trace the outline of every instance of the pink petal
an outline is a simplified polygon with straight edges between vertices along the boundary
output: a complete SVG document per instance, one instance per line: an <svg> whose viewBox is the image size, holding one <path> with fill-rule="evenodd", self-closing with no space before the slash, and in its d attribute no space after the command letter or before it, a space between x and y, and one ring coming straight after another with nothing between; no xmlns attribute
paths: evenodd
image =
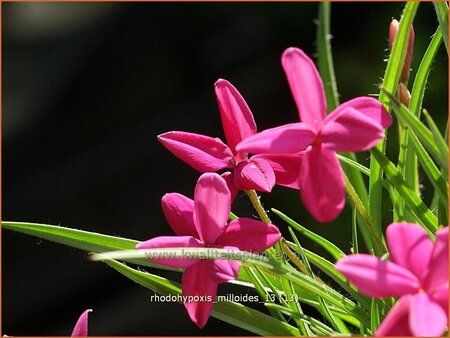
<svg viewBox="0 0 450 338"><path fill-rule="evenodd" d="M242 190L249 190L254 189L258 191L265 192L270 192L275 184L275 175L272 168L268 162L263 159L259 158L253 158L250 160L239 162L234 171L234 178L236 187Z"/></svg>
<svg viewBox="0 0 450 338"><path fill-rule="evenodd" d="M341 212L345 204L345 185L340 164L334 151L328 149L322 145L315 145L303 153L302 165L300 169L299 180L301 197L304 205L315 219L321 222L329 222L335 219Z"/></svg>
<svg viewBox="0 0 450 338"><path fill-rule="evenodd" d="M230 149L220 139L192 133L177 131L173 131L159 135L158 139L163 145L167 149L174 155L195 169L200 172L214 172L231 166L231 162L233 155Z"/></svg>
<svg viewBox="0 0 450 338"><path fill-rule="evenodd" d="M240 261L228 260L224 260L218 259L216 260L208 260L208 270L211 278L218 284L223 283L236 279L241 263ZM231 248L229 249L233 250L236 248Z"/></svg>
<svg viewBox="0 0 450 338"><path fill-rule="evenodd" d="M340 272L352 283L357 287L359 291L371 297L381 298L390 297L398 297L403 295L417 292L420 286L419 281L413 274L404 268L394 263L380 260L378 257L365 254L357 254L345 257L336 263L336 269Z"/></svg>
<svg viewBox="0 0 450 338"><path fill-rule="evenodd" d="M287 187L295 189L299 189L299 177L301 161L302 157L302 153L298 153L294 154L260 154L254 156L250 159L261 158L268 162L274 171L276 180L276 184Z"/></svg>
<svg viewBox="0 0 450 338"><path fill-rule="evenodd" d="M193 212L194 204L193 200L178 193L170 193L164 195L161 200L161 205L165 216L169 224L177 236L191 236L198 237L198 235L194 224L193 217Z"/></svg>
<svg viewBox="0 0 450 338"><path fill-rule="evenodd" d="M230 222L223 232L217 240L217 244L224 246L231 246L236 247L243 251L257 252L261 252L272 246L280 239L281 235L277 227L271 224L264 223L253 219L245 218L240 218Z"/></svg>
<svg viewBox="0 0 450 338"><path fill-rule="evenodd" d="M82 313L77 322L72 332L71 336L80 337L86 337L88 333L88 313L94 311L91 309L87 309Z"/></svg>
<svg viewBox="0 0 450 338"><path fill-rule="evenodd" d="M185 306L192 321L201 328L205 326L208 320L213 307L213 301L215 301L217 290L217 284L210 276L208 272L208 261L201 261L186 269L182 277L182 290L183 296L189 297L189 296L198 298L198 301L185 302Z"/></svg>
<svg viewBox="0 0 450 338"><path fill-rule="evenodd" d="M387 227L386 232L387 242L391 259L395 263L407 269L416 275L420 279L426 271L431 255L433 247L433 243L428 236L426 231L419 225L411 223L392 223Z"/></svg>
<svg viewBox="0 0 450 338"><path fill-rule="evenodd" d="M231 201L234 201L239 191L234 182L235 182L234 175L232 172L225 172L221 174L221 176L225 181L229 190L230 190L231 196Z"/></svg>
<svg viewBox="0 0 450 338"><path fill-rule="evenodd" d="M161 236L140 243L136 245L136 249L145 249L168 248L195 247L205 247L204 243L195 238L191 236ZM194 264L199 261L196 259L192 259L177 257L170 257L170 254L166 255L158 254L156 253L152 256L148 256L149 260L158 264L164 265L172 267L177 267L183 268L188 267ZM162 258L156 258L158 257L164 257Z"/></svg>
<svg viewBox="0 0 450 338"><path fill-rule="evenodd" d="M408 295L400 298L397 303L393 306L384 319L376 331L374 335L378 337L395 336L402 337L412 336L412 334L409 325L409 315L410 307L412 296Z"/></svg>
<svg viewBox="0 0 450 338"><path fill-rule="evenodd" d="M440 287L444 284L448 284L448 253L449 255L448 246L448 227L446 227L436 232L436 238L427 273L424 279L424 287L428 292L432 293L434 289Z"/></svg>
<svg viewBox="0 0 450 338"><path fill-rule="evenodd" d="M320 139L331 149L342 152L349 152L364 151L371 148L384 138L384 131L382 126L371 119L362 112L357 110L352 107L351 107L329 114L324 121L320 136Z"/></svg>
<svg viewBox="0 0 450 338"><path fill-rule="evenodd" d="M365 96L363 97L358 97L345 102L338 106L332 113L334 114L338 114L342 111L350 107L359 111L371 119L377 124L381 124L384 129L389 128L392 123L392 118L385 109L383 105L377 100L370 97Z"/></svg>
<svg viewBox="0 0 450 338"><path fill-rule="evenodd" d="M447 325L447 316L440 306L431 300L427 294L423 293L413 296L410 308L409 321L409 325L414 336L420 336L437 337L443 334Z"/></svg>
<svg viewBox="0 0 450 338"><path fill-rule="evenodd" d="M236 149L240 151L245 151L251 153L265 153L280 154L297 153L304 150L313 142L316 137L315 133L309 125L302 123L293 123L274 128L265 130L251 137L247 138L237 145Z"/></svg>
<svg viewBox="0 0 450 338"><path fill-rule="evenodd" d="M298 109L301 121L318 127L324 118L326 113L326 103L322 81L313 61L300 49L290 47L282 54L282 65L286 74L289 85Z"/></svg>
<svg viewBox="0 0 450 338"><path fill-rule="evenodd" d="M215 90L219 106L224 132L229 146L233 151L237 144L244 139L255 134L256 134L256 124L253 116L247 104L239 92L232 84L225 80L219 79L215 84Z"/></svg>
<svg viewBox="0 0 450 338"><path fill-rule="evenodd" d="M231 194L224 179L217 174L209 173L201 175L197 183L194 194L194 220L196 228L201 240L207 244L214 244L216 239L221 233L227 222L231 209Z"/></svg>
<svg viewBox="0 0 450 338"><path fill-rule="evenodd" d="M441 286L434 289L432 294L431 295L432 300L438 304L439 304L446 314L446 315L448 319L449 301L448 303L449 293L449 287L448 283L446 283L442 285Z"/></svg>

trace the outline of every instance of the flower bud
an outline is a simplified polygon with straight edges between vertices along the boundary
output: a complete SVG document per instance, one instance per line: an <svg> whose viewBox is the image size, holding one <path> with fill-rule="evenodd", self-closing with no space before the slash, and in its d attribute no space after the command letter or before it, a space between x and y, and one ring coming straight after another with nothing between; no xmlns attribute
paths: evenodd
<svg viewBox="0 0 450 338"><path fill-rule="evenodd" d="M409 91L405 85L401 82L400 81L397 91L397 96L400 102L402 103L407 107L409 106L411 95Z"/></svg>
<svg viewBox="0 0 450 338"><path fill-rule="evenodd" d="M406 83L408 79L410 70L410 66L412 58L414 45L414 30L412 25L411 25L406 55L401 75L400 80L401 82ZM389 29L389 51L391 51L396 36L398 31L399 23L395 18L391 22Z"/></svg>

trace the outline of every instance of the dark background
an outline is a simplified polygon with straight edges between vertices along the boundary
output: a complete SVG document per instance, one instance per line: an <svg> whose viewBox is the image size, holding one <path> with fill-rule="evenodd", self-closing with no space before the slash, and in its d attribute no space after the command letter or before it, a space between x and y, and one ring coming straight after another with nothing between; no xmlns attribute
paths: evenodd
<svg viewBox="0 0 450 338"><path fill-rule="evenodd" d="M259 130L299 120L280 63L281 52L289 46L297 46L313 57L318 3L76 3L3 3L3 78L2 219L54 224L142 240L171 233L160 208L160 197L167 192L177 191L191 197L198 173L170 154L156 140L156 134L172 130L184 130L223 138L213 84L220 77L230 80L245 97L255 116ZM197 330L180 304L156 304L149 301L150 292L128 280L103 264L88 261L84 252L9 231L2 231L2 335L69 335L80 313L91 307L89 335L241 335L247 333L212 318L204 330ZM376 94L385 66L388 28L391 18L400 16L403 3L332 3L333 49L338 88L342 101L361 95ZM317 224L299 203L298 192L276 187L272 195L263 197L266 206L280 209L309 228L326 236L347 251L350 245L350 213L348 209L332 224ZM443 128L447 110L447 57L443 46L433 67L424 104ZM437 25L432 3L422 3L415 24L416 41L413 74ZM240 215L252 216L249 202L241 194L232 208ZM384 218L389 222L391 215L390 206L386 205ZM249 290L232 287L230 291L241 293ZM397 150L394 146L388 150L392 159ZM304 246L319 250L305 239ZM424 180L424 193L431 191ZM275 219L284 232L286 225ZM395 141L395 128L389 136Z"/></svg>

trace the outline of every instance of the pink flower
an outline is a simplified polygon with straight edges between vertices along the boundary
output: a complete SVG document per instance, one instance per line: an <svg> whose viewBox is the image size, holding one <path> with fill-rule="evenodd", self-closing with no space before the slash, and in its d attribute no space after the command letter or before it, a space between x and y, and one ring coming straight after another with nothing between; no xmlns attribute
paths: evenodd
<svg viewBox="0 0 450 338"><path fill-rule="evenodd" d="M92 309L87 309L82 313L77 322L75 326L71 335L73 337L83 337L87 336L88 330L88 316L89 312L92 312Z"/></svg>
<svg viewBox="0 0 450 338"><path fill-rule="evenodd" d="M260 156L255 156L249 159L246 152L236 150L236 145L245 138L256 134L256 125L252 114L246 102L234 86L226 80L220 79L214 85L220 111L223 128L228 144L224 144L220 139L193 133L178 131L167 132L158 136L159 141L172 153L198 171L203 173L208 172L215 172L225 169L229 170L222 175L225 179L234 198L238 190L246 190L253 189L264 192L270 192L275 183L275 174L269 162Z"/></svg>
<svg viewBox="0 0 450 338"><path fill-rule="evenodd" d="M211 173L202 174L197 183L194 194L194 201L178 193L166 194L162 199L162 207L167 220L177 236L161 236L139 243L135 248L140 249L192 247L208 247L257 252L261 252L275 244L281 236L279 230L273 225L246 218L241 218L227 223L231 207L231 194L224 179L217 174ZM240 261L197 259L193 258L186 259L177 258L167 259L151 259L155 262L172 267L181 267L185 269L182 279L183 296L206 296L204 300L185 303L185 306L192 321L201 328L206 324L213 307L218 284L223 283L236 278L240 265Z"/></svg>
<svg viewBox="0 0 450 338"><path fill-rule="evenodd" d="M386 229L386 238L392 262L382 261L379 257L363 254L350 255L336 262L336 269L346 276L362 293L375 298L400 297L399 301L393 307L375 333L376 336L439 336L443 334L447 325L448 311L448 227L442 229L437 232L434 245L423 228L416 224L406 223L393 223Z"/></svg>
<svg viewBox="0 0 450 338"><path fill-rule="evenodd" d="M258 134L245 139L235 148L239 151L246 151L252 153L263 153L263 157L269 159L270 154L276 155L285 154L297 154L296 162L288 164L289 159L282 161L286 170L285 174L297 178L297 185L300 189L302 201L311 214L319 221L326 222L334 220L344 207L345 203L345 186L341 167L335 152L351 152L368 150L384 138L384 128L389 127L392 122L391 118L381 104L375 99L368 97L359 97L343 103L327 116L323 85L317 69L312 61L304 52L297 48L288 48L282 55L282 64L297 106L302 123L294 123L266 130Z"/></svg>

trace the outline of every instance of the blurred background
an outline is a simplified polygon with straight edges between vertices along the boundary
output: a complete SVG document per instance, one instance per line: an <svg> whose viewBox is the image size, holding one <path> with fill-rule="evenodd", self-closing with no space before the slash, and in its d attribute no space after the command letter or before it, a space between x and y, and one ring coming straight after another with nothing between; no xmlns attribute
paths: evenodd
<svg viewBox="0 0 450 338"><path fill-rule="evenodd" d="M198 173L166 151L156 140L156 134L172 130L183 130L224 138L213 86L218 77L228 79L240 90L255 115L259 130L299 120L280 63L280 55L286 47L297 46L314 58L318 3L2 3L3 80L2 219L52 224L142 240L171 233L160 208L160 197L167 192L177 192L192 196ZM89 335L244 335L248 333L212 318L202 331L189 320L183 306L173 303L151 303L149 292L101 263L89 262L85 252L5 230L2 234L2 335L69 335L78 317L85 308L93 308L89 326ZM332 3L332 41L338 90L342 101L361 95L376 94L385 66L388 27L392 17L399 18L403 3ZM278 208L309 228L329 238L348 252L350 245L351 211L347 208L333 224L317 224L299 203L298 192L276 187L273 194L262 196L266 207ZM447 57L443 45L432 70L424 104L443 129L448 110ZM412 79L437 24L432 3L422 3L415 22L415 54L412 64ZM239 215L254 215L245 196L239 195L232 208ZM221 292L248 293L248 289L222 285ZM392 218L389 204L384 209L386 223ZM423 181L423 190L426 200L432 189ZM304 239L304 246L321 253L312 243ZM397 150L394 144L388 151L394 160ZM389 134L392 142L396 139L394 127ZM273 216L284 232L287 226ZM180 275L163 274L179 281ZM359 159L366 160L368 154L360 154Z"/></svg>

